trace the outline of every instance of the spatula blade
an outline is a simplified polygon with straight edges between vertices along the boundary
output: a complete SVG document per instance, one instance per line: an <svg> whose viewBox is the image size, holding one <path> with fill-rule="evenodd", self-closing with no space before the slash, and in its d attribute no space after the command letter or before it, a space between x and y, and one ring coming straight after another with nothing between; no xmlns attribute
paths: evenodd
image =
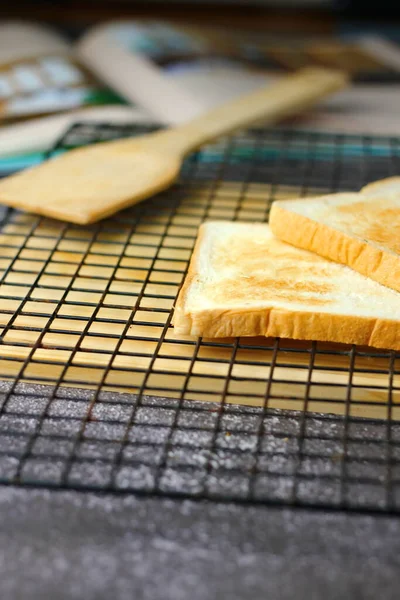
<svg viewBox="0 0 400 600"><path fill-rule="evenodd" d="M88 224L108 216L169 186L179 173L180 161L174 156L170 156L137 146L130 140L128 144L122 141L101 144L73 150L37 166L0 181L0 203L23 210L78 224Z"/></svg>

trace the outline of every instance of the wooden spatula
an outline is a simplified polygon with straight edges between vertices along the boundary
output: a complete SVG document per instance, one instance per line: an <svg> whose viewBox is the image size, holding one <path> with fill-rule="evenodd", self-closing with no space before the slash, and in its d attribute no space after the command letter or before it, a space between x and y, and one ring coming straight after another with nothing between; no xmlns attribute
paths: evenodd
<svg viewBox="0 0 400 600"><path fill-rule="evenodd" d="M313 68L303 70L282 79L276 83L216 109L185 125L140 137L98 144L76 149L23 172L11 176L0 181L0 203L35 213L80 224L89 224L116 212L170 186L178 176L184 156L202 144L253 122L271 123L305 109L330 93L345 86L347 78L342 72Z"/></svg>

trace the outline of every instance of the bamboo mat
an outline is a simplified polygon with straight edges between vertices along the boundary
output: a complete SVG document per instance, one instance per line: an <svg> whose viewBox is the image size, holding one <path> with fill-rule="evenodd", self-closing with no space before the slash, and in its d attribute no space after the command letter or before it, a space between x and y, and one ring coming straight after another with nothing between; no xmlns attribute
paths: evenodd
<svg viewBox="0 0 400 600"><path fill-rule="evenodd" d="M188 400L202 400L376 418L400 418L400 382L394 353L317 343L262 339L220 340L196 340L175 334L170 322L174 301L185 274L200 223L206 218L265 221L272 198L294 197L300 193L300 188L261 184L247 185L245 194L240 183L225 182L212 189L207 185L181 186L99 224L85 228L18 213L14 214L0 232L0 323L1 331L0 378L14 386L20 382L95 389L99 392L127 392ZM309 189L308 195L322 194L325 190Z"/></svg>

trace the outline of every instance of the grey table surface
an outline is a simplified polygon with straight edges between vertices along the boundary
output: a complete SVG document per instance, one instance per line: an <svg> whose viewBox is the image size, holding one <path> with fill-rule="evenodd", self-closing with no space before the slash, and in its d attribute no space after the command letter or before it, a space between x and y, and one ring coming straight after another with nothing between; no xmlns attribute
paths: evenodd
<svg viewBox="0 0 400 600"><path fill-rule="evenodd" d="M400 518L283 508L144 497L0 487L0 594L2 599L91 599L208 600L216 598L243 599L364 599L392 599L399 597L400 571Z"/></svg>

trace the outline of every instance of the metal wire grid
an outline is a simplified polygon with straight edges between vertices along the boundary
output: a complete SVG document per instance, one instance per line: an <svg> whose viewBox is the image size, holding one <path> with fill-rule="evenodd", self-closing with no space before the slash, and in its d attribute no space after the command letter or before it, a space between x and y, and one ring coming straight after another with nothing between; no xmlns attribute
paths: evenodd
<svg viewBox="0 0 400 600"><path fill-rule="evenodd" d="M92 227L80 228L10 211L4 217L0 238L2 351L0 361L0 483L143 493L398 512L400 503L400 429L398 356L394 353L327 344L257 339L215 340L175 338L170 326L174 299L185 274L199 223L208 217L266 221L271 202L278 196L358 188L365 182L397 173L400 154L397 140L260 130L245 133L205 148L184 165L180 182L171 190ZM84 143L139 132L129 127L78 124L71 129L52 152Z"/></svg>

